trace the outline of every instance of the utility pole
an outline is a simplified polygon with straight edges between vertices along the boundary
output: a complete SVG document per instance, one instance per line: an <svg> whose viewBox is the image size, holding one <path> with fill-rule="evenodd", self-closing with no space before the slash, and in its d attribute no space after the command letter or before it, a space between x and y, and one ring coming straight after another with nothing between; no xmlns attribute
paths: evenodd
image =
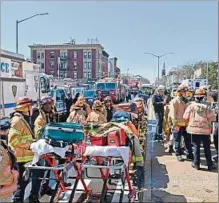
<svg viewBox="0 0 219 203"><path fill-rule="evenodd" d="M166 55L173 54L175 53L170 52L172 53L166 53L162 55L154 55L156 54L146 52L145 54L150 55L151 55L157 58L158 62L158 76L157 81L158 79L158 86L159 84L159 80L160 76L159 71L160 73L160 58L161 58ZM155 81L156 83L156 80Z"/></svg>
<svg viewBox="0 0 219 203"><path fill-rule="evenodd" d="M17 19L16 22L16 53L18 53L18 27L19 23L21 23L28 20L33 18L37 16L48 15L48 13L40 13L33 15L24 19L19 21Z"/></svg>

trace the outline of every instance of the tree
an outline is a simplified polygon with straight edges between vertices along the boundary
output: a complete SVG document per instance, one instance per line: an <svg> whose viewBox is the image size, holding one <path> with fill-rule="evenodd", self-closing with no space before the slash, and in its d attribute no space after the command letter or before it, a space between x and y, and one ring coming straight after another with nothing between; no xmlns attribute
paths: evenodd
<svg viewBox="0 0 219 203"><path fill-rule="evenodd" d="M218 89L218 62L209 62L208 65L208 84L211 85L212 85L212 89ZM204 69L203 74L204 77L207 78L207 69Z"/></svg>

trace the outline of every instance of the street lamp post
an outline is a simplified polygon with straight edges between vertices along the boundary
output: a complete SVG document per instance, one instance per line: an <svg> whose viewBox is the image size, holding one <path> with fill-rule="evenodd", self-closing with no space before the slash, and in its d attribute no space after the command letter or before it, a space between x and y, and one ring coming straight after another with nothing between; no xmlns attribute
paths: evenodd
<svg viewBox="0 0 219 203"><path fill-rule="evenodd" d="M16 53L18 53L18 27L19 23L21 23L28 20L33 18L37 16L48 15L48 13L39 13L37 14L36 14L32 16L31 16L19 21L20 20L16 20Z"/></svg>
<svg viewBox="0 0 219 203"><path fill-rule="evenodd" d="M160 58L161 58L166 55L173 54L175 53L170 52L172 53L166 53L162 55L154 55L156 54L146 52L145 54L154 56L155 57L158 59L158 80L159 82L159 78L160 74L159 76L160 68Z"/></svg>

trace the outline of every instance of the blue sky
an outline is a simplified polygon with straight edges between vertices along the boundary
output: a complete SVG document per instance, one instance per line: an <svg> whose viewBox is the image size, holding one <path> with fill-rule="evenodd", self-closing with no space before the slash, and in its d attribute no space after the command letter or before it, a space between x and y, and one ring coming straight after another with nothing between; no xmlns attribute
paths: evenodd
<svg viewBox="0 0 219 203"><path fill-rule="evenodd" d="M15 52L15 21L20 20L34 14L44 12L48 12L49 16L41 16L34 18L19 25L19 52L23 54L27 57L30 55L28 45L34 43L42 43L50 44L67 42L72 37L76 39L76 43L85 43L89 37L98 38L100 42L108 53L112 56L118 57L119 65L123 72L130 68L130 73L139 74L153 80L156 72L157 75L157 59L143 53L150 52L159 55L169 52L173 52L176 54L167 56L161 59L161 68L164 61L168 70L173 67L191 62L202 60L217 60L218 56L218 1L212 1L176 2L172 1L117 1L83 1L79 2L75 1L13 1L9 2L5 1L1 3L1 48Z"/></svg>

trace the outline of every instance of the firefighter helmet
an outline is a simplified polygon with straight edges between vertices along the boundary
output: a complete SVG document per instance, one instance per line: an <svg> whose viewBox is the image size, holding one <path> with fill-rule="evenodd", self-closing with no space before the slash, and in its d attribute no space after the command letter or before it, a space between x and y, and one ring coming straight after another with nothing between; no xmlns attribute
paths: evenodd
<svg viewBox="0 0 219 203"><path fill-rule="evenodd" d="M53 101L52 97L50 96L45 96L41 98L40 103L43 105L48 103L52 103Z"/></svg>
<svg viewBox="0 0 219 203"><path fill-rule="evenodd" d="M7 117L2 116L4 115L0 115L0 130L6 130L10 129L11 124L10 123L10 119Z"/></svg>
<svg viewBox="0 0 219 203"><path fill-rule="evenodd" d="M200 88L201 89L197 89L195 92L195 95L193 96L198 97L202 97L206 96L206 91L205 90Z"/></svg>
<svg viewBox="0 0 219 203"><path fill-rule="evenodd" d="M100 100L95 100L97 101L94 101L93 105L93 109L98 109L103 107L103 106Z"/></svg>
<svg viewBox="0 0 219 203"><path fill-rule="evenodd" d="M19 99L18 97L17 103L15 109L16 110L26 111L26 109L28 109L27 111L29 111L29 109L28 107L32 106L32 99L31 99L27 97L20 97Z"/></svg>
<svg viewBox="0 0 219 203"><path fill-rule="evenodd" d="M177 89L177 92L186 91L188 91L188 87L185 85L179 85Z"/></svg>

